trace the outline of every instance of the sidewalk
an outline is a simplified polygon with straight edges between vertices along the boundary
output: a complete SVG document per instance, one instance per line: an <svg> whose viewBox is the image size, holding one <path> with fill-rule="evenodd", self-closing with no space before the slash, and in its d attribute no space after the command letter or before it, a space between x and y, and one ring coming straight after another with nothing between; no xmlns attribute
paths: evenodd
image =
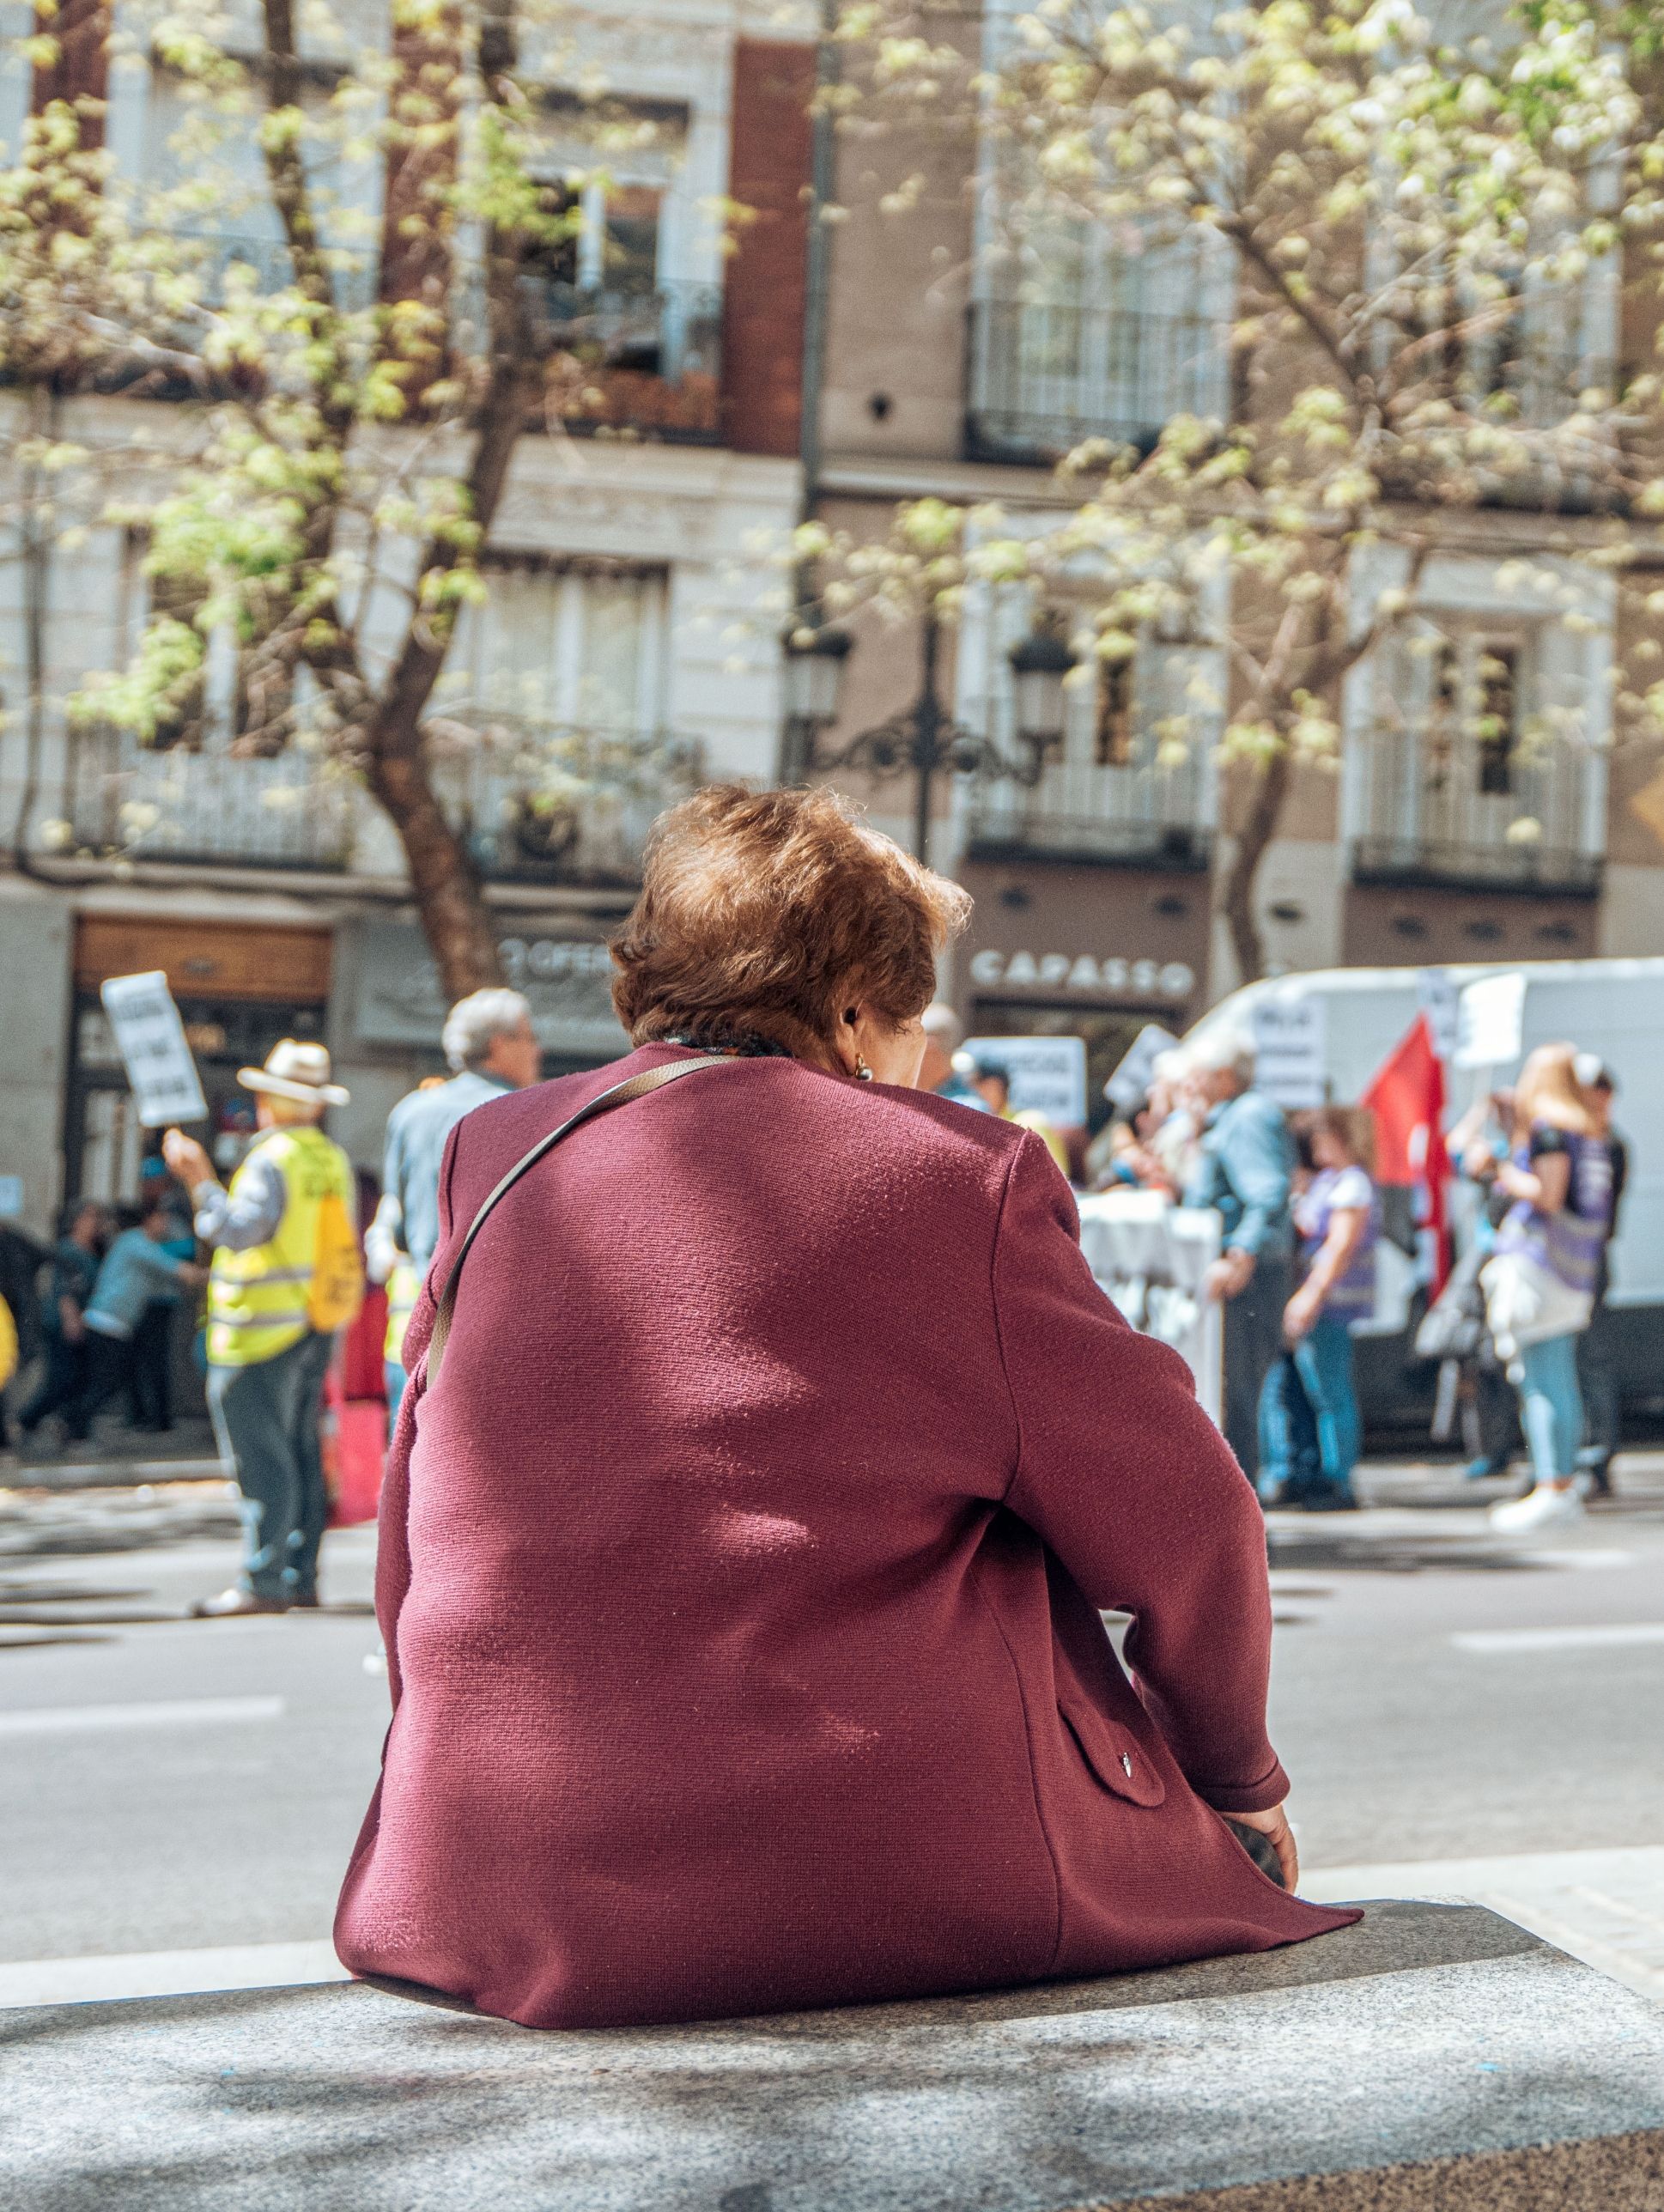
<svg viewBox="0 0 1664 2212"><path fill-rule="evenodd" d="M1664 1845L1309 1870L1302 1876L1301 1893L1318 1901L1363 1900L1376 1897L1475 1902L1489 1908L1631 1988L1664 2004Z"/></svg>

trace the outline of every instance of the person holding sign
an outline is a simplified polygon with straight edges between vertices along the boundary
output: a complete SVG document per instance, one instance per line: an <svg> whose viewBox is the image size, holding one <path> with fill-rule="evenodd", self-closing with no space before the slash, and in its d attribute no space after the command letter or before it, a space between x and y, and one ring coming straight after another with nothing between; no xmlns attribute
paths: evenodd
<svg viewBox="0 0 1664 2212"><path fill-rule="evenodd" d="M356 1237L355 1177L346 1154L319 1127L327 1105L348 1103L349 1092L331 1081L330 1055L323 1045L285 1039L274 1047L263 1069L240 1069L238 1080L256 1096L258 1137L226 1189L203 1146L173 1128L164 1138L164 1158L193 1198L197 1235L215 1247L209 1289L209 1401L222 1455L231 1464L245 1497L246 1554L240 1583L192 1608L199 1618L280 1612L317 1604L317 1564L328 1508L319 1437L321 1397L336 1330L352 1320L363 1297L363 1269Z"/></svg>

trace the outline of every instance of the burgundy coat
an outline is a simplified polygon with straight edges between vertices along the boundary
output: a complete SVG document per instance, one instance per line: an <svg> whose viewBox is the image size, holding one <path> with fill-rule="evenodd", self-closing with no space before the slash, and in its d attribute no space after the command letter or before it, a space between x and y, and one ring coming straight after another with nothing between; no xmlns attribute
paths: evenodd
<svg viewBox="0 0 1664 2212"><path fill-rule="evenodd" d="M653 2022L968 1990L1271 1948L1356 1918L1290 1899L1258 1871L1213 1811L1272 1807L1288 1787L1264 1730L1270 1620L1261 1514L1175 1353L1127 1327L1087 1271L1071 1194L1039 1139L1008 1122L925 1095L764 1058L725 1065L620 1109L567 1139L504 1200L469 1258L441 1376L427 1395L420 1364L434 1310L425 1294L406 1342L412 1372L383 1491L377 1597L395 1708L380 1783L345 1881L335 1940L349 1970L424 1984L529 2026ZM607 1067L487 1103L458 1125L445 1160L437 1280L486 1193L541 1133L623 1075L683 1054L654 1046ZM1133 1613L1123 1674L1097 1611Z"/></svg>

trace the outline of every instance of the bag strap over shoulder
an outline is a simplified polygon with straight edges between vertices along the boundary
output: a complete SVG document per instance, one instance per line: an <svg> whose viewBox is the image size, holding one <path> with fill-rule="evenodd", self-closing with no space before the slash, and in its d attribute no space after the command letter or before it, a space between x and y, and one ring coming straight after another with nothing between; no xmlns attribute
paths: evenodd
<svg viewBox="0 0 1664 2212"><path fill-rule="evenodd" d="M507 1171L481 1204L452 1262L438 1304L425 1361L424 1381L428 1387L437 1378L455 1310L459 1284L465 1262L483 1224L502 1198L559 1142L584 1124L615 1109L701 1070L736 1065L736 1060L722 1058L701 1058L670 1062L635 1074L598 1096L543 1137Z"/></svg>

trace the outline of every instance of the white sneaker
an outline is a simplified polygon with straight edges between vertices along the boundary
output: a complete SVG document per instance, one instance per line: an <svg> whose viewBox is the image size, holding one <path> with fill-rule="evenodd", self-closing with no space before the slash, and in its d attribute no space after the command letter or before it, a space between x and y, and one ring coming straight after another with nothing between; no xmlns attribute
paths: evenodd
<svg viewBox="0 0 1664 2212"><path fill-rule="evenodd" d="M1585 1508L1575 1489L1539 1485L1523 1497L1491 1507L1489 1518L1492 1528L1505 1533L1524 1533L1582 1520Z"/></svg>

